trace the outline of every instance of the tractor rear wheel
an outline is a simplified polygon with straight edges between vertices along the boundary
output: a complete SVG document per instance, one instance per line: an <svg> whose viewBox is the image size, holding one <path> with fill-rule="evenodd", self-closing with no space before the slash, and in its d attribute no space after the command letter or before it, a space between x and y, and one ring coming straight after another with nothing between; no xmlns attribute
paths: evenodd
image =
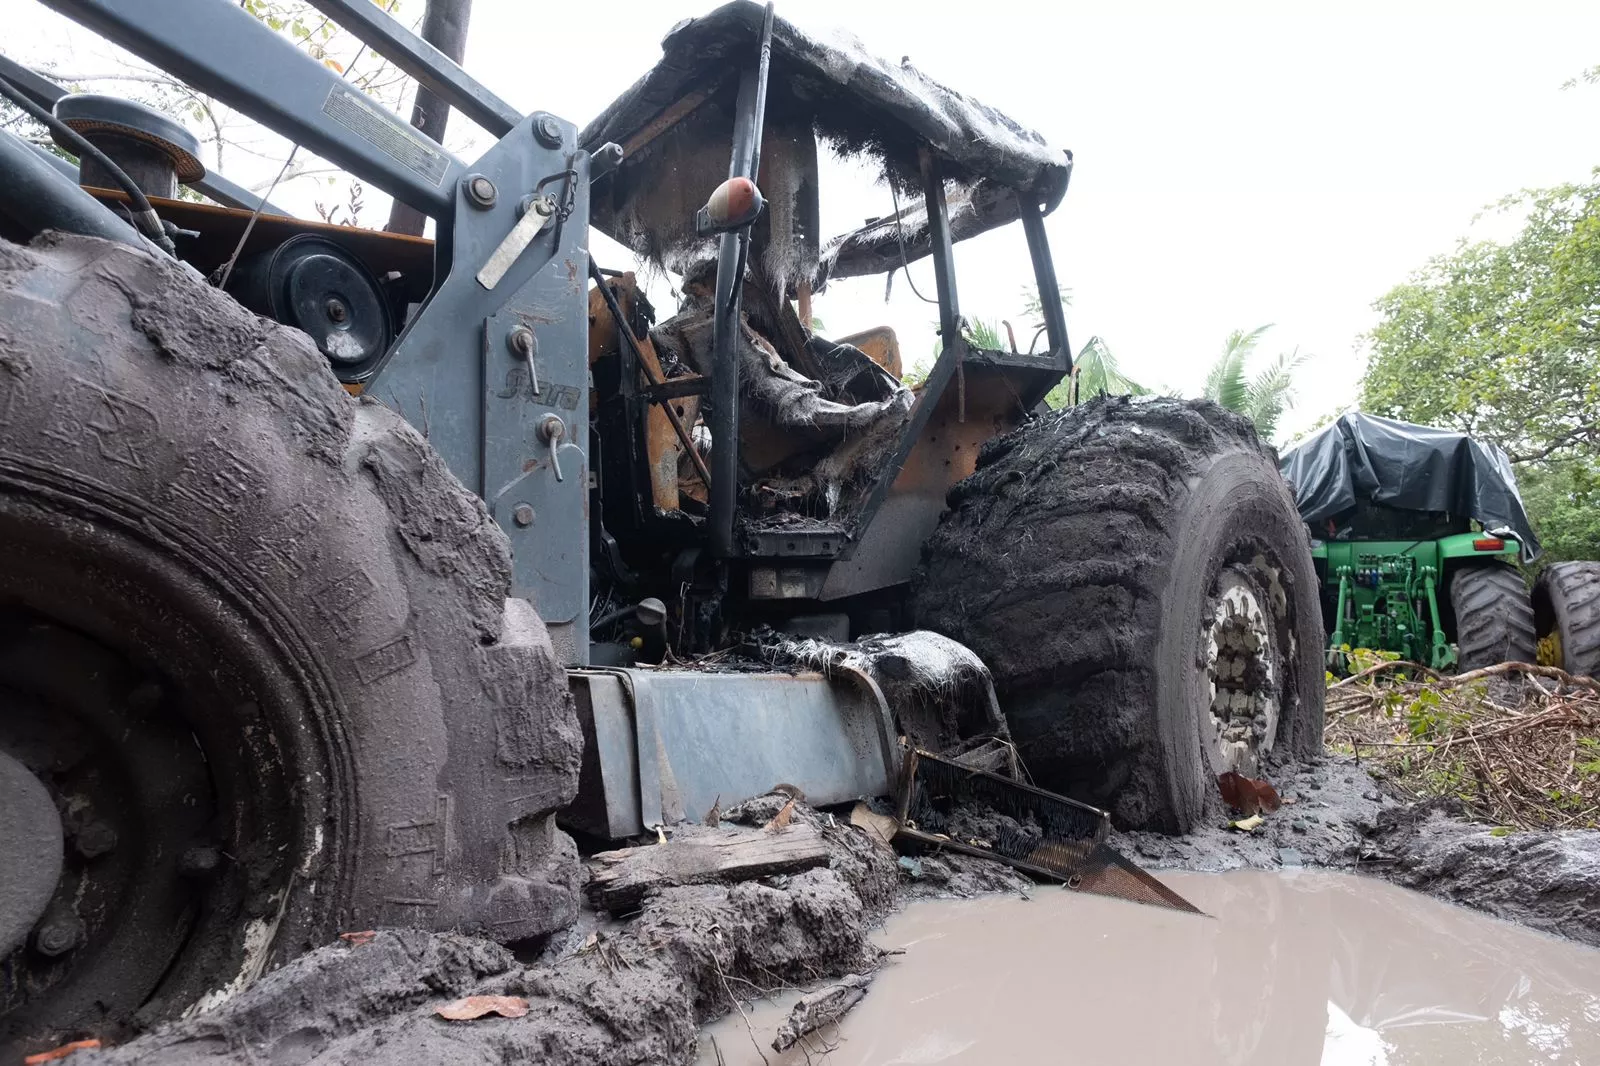
<svg viewBox="0 0 1600 1066"><path fill-rule="evenodd" d="M1540 659L1576 675L1600 678L1600 562L1564 562L1549 565L1539 575L1533 591L1534 621L1540 649Z"/></svg>
<svg viewBox="0 0 1600 1066"><path fill-rule="evenodd" d="M1459 671L1466 672L1506 662L1533 662L1536 654L1536 641L1534 613L1525 581L1515 568L1503 563L1489 563L1457 569L1450 581L1450 598L1456 621Z"/></svg>
<svg viewBox="0 0 1600 1066"><path fill-rule="evenodd" d="M1223 770L1262 776L1278 756L1318 754L1322 747L1323 639L1318 590L1306 532L1278 469L1247 421L1205 401L1103 399L1053 414L983 447L976 473L950 491L949 508L928 545L912 593L917 623L966 643L988 663L1019 752L1037 784L1107 807L1122 827L1187 831L1196 823Z"/></svg>
<svg viewBox="0 0 1600 1066"><path fill-rule="evenodd" d="M90 1036L114 1039L154 1019L229 996L272 964L347 932L386 924L463 929L506 940L536 938L568 923L576 913L577 855L551 814L573 796L581 741L563 675L536 614L508 597L509 553L504 536L417 433L385 408L346 395L306 336L258 318L175 262L107 241L47 234L28 248L0 242L0 847L0 973L0 1059ZM14 882L16 869L54 874Z"/></svg>

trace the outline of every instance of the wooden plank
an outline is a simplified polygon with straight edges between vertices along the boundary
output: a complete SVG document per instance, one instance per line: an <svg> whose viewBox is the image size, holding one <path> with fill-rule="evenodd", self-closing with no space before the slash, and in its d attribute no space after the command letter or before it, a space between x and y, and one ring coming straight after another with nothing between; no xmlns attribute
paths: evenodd
<svg viewBox="0 0 1600 1066"><path fill-rule="evenodd" d="M740 828L701 832L664 843L595 854L590 861L591 876L586 890L597 904L616 914L634 909L650 889L700 884L736 882L827 865L830 852L820 833L809 824L797 822L780 831Z"/></svg>

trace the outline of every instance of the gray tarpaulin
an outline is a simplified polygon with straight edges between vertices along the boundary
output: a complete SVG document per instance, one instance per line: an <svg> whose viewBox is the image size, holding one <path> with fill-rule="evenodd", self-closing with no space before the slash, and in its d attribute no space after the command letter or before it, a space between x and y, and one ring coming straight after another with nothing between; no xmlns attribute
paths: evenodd
<svg viewBox="0 0 1600 1066"><path fill-rule="evenodd" d="M1299 513L1315 532L1363 500L1404 510L1439 512L1474 519L1490 532L1514 534L1522 543L1526 560L1540 550L1522 503L1509 459L1499 447L1458 432L1407 423L1351 411L1301 443L1281 459L1281 470L1293 488Z"/></svg>

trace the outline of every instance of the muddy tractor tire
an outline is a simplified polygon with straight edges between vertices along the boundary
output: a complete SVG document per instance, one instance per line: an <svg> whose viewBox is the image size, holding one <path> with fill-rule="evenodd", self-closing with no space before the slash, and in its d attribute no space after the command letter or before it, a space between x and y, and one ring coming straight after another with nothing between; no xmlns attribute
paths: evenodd
<svg viewBox="0 0 1600 1066"><path fill-rule="evenodd" d="M1462 568L1452 575L1449 590L1451 605L1455 615L1457 635L1458 669L1464 672L1507 662L1535 662L1537 640L1533 608L1525 581L1515 568L1500 562Z"/></svg>
<svg viewBox="0 0 1600 1066"><path fill-rule="evenodd" d="M1600 678L1600 562L1563 562L1549 565L1540 573L1533 590L1534 622L1540 649L1539 662L1547 662L1575 675Z"/></svg>
<svg viewBox="0 0 1600 1066"><path fill-rule="evenodd" d="M509 601L509 549L501 532L417 432L384 407L348 396L306 336L254 316L175 262L107 241L48 234L29 248L0 242L0 788L0 811L33 810L26 834L0 832L0 870L34 869L57 859L60 873L0 893L0 1057L88 1036L111 1037L197 1003L217 1002L282 960L345 933L389 925L462 930L514 942L545 936L576 915L576 850L552 817L575 793L581 741L566 684L541 621L523 601Z"/></svg>
<svg viewBox="0 0 1600 1066"><path fill-rule="evenodd" d="M1103 399L1053 414L983 447L975 474L951 490L948 510L927 544L912 596L918 623L966 643L988 663L1019 752L1037 784L1108 808L1119 826L1185 832L1195 824L1224 769L1261 776L1277 756L1319 754L1322 744L1323 630L1308 536L1273 458L1245 420L1205 401Z"/></svg>

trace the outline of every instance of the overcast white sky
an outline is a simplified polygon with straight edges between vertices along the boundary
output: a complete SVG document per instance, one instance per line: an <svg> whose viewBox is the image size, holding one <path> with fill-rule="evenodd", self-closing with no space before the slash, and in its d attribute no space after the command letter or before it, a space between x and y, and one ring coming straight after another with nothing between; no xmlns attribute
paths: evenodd
<svg viewBox="0 0 1600 1066"><path fill-rule="evenodd" d="M1312 353L1289 432L1352 399L1362 363L1360 336L1374 322L1370 303L1433 254L1448 250L1483 206L1519 188L1582 179L1600 160L1600 85L1561 90L1562 83L1600 62L1600 2L1344 2L1337 4L1126 2L903 2L899 0L779 0L778 13L807 28L843 27L892 60L906 54L924 72L1012 115L1077 156L1072 187L1048 225L1060 278L1074 293L1067 320L1075 348L1099 334L1135 379L1194 391L1228 331L1276 322L1266 348ZM466 67L519 108L550 110L582 125L657 59L660 38L676 21L709 10L710 2L616 0L594 7L475 0ZM1019 226L957 246L957 274L963 312L974 318L1016 317L1030 270ZM897 278L893 303L885 308L881 278L837 285L818 301L817 313L835 335L885 322L898 329L908 361L924 360L933 348L933 312ZM15 15L4 48L16 58L62 69L104 66L105 48L30 0L5 0ZM823 173L824 219L843 227L890 211L887 191L863 169L837 166ZM248 184L271 177L277 166L246 157L229 174ZM448 141L470 156L470 129L457 116ZM313 189L273 194L298 209L308 208ZM920 287L933 294L926 262L911 267ZM418 18L424 0L401 0L401 17Z"/></svg>

